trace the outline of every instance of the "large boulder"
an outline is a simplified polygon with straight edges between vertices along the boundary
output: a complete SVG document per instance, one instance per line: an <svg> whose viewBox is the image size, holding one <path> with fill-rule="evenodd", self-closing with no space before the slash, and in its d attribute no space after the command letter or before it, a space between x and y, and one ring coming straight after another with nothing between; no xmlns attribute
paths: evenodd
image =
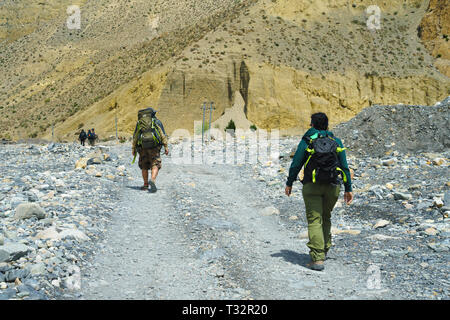
<svg viewBox="0 0 450 320"><path fill-rule="evenodd" d="M29 252L33 250L32 248L20 243L8 243L1 246L0 247L0 262L9 262L14 261L24 256Z"/></svg>
<svg viewBox="0 0 450 320"><path fill-rule="evenodd" d="M86 158L80 158L80 159L76 161L75 168L76 169L85 169L87 165L87 163L89 159L89 158L84 157Z"/></svg>
<svg viewBox="0 0 450 320"><path fill-rule="evenodd" d="M23 203L19 205L16 207L15 212L14 218L18 220L23 219L27 219L32 217L35 216L39 219L43 219L47 216L46 215L43 209L38 205L34 203Z"/></svg>

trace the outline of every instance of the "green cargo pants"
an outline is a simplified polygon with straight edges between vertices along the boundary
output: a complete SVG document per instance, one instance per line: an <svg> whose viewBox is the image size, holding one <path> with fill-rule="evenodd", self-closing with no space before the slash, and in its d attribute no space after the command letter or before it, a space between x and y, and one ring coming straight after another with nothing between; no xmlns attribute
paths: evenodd
<svg viewBox="0 0 450 320"><path fill-rule="evenodd" d="M310 249L310 254L312 261L325 260L325 255L332 245L331 240L331 212L339 196L340 186L328 184L306 183L303 187L302 192L304 200L308 225L308 231L309 241L307 245Z"/></svg>

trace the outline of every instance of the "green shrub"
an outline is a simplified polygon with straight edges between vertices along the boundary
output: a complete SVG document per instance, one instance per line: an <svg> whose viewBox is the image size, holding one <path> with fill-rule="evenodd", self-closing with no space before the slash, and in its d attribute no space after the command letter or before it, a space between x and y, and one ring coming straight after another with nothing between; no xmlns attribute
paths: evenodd
<svg viewBox="0 0 450 320"><path fill-rule="evenodd" d="M250 128L252 131L256 131L257 129L256 125L252 124L250 127Z"/></svg>
<svg viewBox="0 0 450 320"><path fill-rule="evenodd" d="M228 124L226 128L225 127L225 131L230 130L236 130L236 127L234 121L231 119Z"/></svg>

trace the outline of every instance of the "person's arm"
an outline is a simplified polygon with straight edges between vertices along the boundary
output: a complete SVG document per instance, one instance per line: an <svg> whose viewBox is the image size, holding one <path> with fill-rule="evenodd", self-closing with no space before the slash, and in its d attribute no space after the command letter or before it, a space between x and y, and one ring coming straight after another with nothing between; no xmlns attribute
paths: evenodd
<svg viewBox="0 0 450 320"><path fill-rule="evenodd" d="M168 139L166 135L162 126L162 123L158 120L156 127L161 138L161 141L165 149L165 153L167 156L168 152Z"/></svg>
<svg viewBox="0 0 450 320"><path fill-rule="evenodd" d="M159 119L156 119L156 122L157 124L161 129L164 135L166 135L166 133L164 127L162 123Z"/></svg>
<svg viewBox="0 0 450 320"><path fill-rule="evenodd" d="M350 172L346 158L346 151L344 150L340 152L339 151L338 155L341 167L341 168L344 172L346 179L346 181L344 181L345 192L352 192L352 189L351 176ZM336 139L336 140L341 148L345 148L344 147L340 139Z"/></svg>
<svg viewBox="0 0 450 320"><path fill-rule="evenodd" d="M132 154L135 155L136 151L137 142L138 136L139 135L138 132L138 123L137 123L133 134L132 149Z"/></svg>
<svg viewBox="0 0 450 320"><path fill-rule="evenodd" d="M351 175L346 158L346 153L344 149L343 151L339 152L338 155L341 167L346 177L346 181L344 181L344 186L345 190L344 195L344 199L347 205L351 203L353 199L352 188ZM341 148L344 148L342 143L340 139L336 139L336 140Z"/></svg>
<svg viewBox="0 0 450 320"><path fill-rule="evenodd" d="M301 169L304 164L305 160L305 153L307 146L306 142L302 139L298 146L290 167L289 171L289 175L286 184L287 186L292 187L294 181L296 180Z"/></svg>

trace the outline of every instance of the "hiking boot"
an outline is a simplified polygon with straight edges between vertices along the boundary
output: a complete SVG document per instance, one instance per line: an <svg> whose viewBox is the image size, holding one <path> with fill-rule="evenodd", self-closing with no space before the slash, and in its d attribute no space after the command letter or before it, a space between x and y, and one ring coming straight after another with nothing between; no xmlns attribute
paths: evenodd
<svg viewBox="0 0 450 320"><path fill-rule="evenodd" d="M313 270L318 271L323 271L324 269L324 261L322 260L318 261L312 262L309 264L308 263L308 267Z"/></svg>
<svg viewBox="0 0 450 320"><path fill-rule="evenodd" d="M157 188L154 182L153 181L149 181L150 187L151 187L149 191L152 193L155 193L157 190Z"/></svg>

